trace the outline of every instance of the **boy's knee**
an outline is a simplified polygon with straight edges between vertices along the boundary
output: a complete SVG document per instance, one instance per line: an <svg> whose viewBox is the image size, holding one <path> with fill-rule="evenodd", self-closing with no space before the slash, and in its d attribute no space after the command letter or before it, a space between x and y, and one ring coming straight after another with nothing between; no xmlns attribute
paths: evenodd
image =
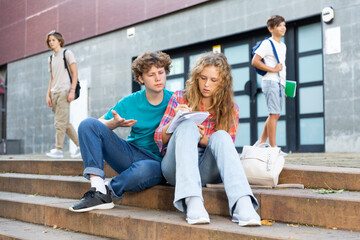
<svg viewBox="0 0 360 240"><path fill-rule="evenodd" d="M98 120L94 118L88 118L84 120L80 123L78 130L80 132L84 131L85 129L85 131L98 122Z"/></svg>
<svg viewBox="0 0 360 240"><path fill-rule="evenodd" d="M271 119L278 120L280 118L280 114L271 114L269 115Z"/></svg>

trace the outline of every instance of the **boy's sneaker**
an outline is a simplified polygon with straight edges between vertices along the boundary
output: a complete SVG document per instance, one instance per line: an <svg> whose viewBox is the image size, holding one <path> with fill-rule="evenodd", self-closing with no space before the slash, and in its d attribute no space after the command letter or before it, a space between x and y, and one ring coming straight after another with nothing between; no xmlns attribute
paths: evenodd
<svg viewBox="0 0 360 240"><path fill-rule="evenodd" d="M55 149L50 150L50 152L46 153L46 156L53 158L62 158L64 157L63 152L64 151L59 150L55 148Z"/></svg>
<svg viewBox="0 0 360 240"><path fill-rule="evenodd" d="M84 212L93 210L98 209L110 209L114 207L114 205L112 201L110 192L108 187L106 185L107 194L102 194L101 192L97 191L96 192L96 188L92 187L88 192L84 194L83 198L78 202L69 208L70 211L77 212Z"/></svg>
<svg viewBox="0 0 360 240"><path fill-rule="evenodd" d="M81 156L80 147L77 147L75 153L71 154L71 158L81 158Z"/></svg>

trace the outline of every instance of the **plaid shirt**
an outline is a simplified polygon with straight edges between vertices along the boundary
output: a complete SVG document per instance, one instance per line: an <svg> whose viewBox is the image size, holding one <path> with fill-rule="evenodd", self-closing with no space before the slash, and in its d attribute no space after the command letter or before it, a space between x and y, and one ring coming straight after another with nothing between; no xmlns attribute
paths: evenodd
<svg viewBox="0 0 360 240"><path fill-rule="evenodd" d="M181 91L176 91L172 96L169 102L163 117L160 123L158 128L156 129L154 138L156 143L158 146L160 151L164 151L162 152L165 153L165 146L163 146L162 139L162 133L163 127L167 125L172 119L175 115L175 109L178 104L186 104L183 96L184 90L179 90ZM209 137L215 132L215 119L212 113L202 124L205 128L205 134L208 138ZM232 138L233 142L235 142L235 140L237 129L239 118L239 110L238 106L234 103L236 110L234 121L232 125L231 131L229 133Z"/></svg>

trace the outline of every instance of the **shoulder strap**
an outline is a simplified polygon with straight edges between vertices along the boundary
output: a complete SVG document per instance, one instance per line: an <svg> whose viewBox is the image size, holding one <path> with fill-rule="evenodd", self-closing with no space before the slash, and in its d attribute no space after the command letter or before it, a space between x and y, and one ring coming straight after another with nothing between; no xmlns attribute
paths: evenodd
<svg viewBox="0 0 360 240"><path fill-rule="evenodd" d="M68 49L64 49L63 54L63 58L65 67L68 73L70 80L71 84L72 82L72 78L68 67L66 59L65 54L67 50Z"/></svg>
<svg viewBox="0 0 360 240"><path fill-rule="evenodd" d="M50 55L50 71L52 74L52 55Z"/></svg>
<svg viewBox="0 0 360 240"><path fill-rule="evenodd" d="M277 53L276 49L273 43L269 38L268 40L270 41L274 54L275 57L278 63L280 63Z"/></svg>
<svg viewBox="0 0 360 240"><path fill-rule="evenodd" d="M268 39L270 42L273 49L274 55L278 63L280 63L276 50L276 49L273 43L270 39ZM279 82L279 95L281 98L282 93L281 95L281 81L280 72L278 72Z"/></svg>

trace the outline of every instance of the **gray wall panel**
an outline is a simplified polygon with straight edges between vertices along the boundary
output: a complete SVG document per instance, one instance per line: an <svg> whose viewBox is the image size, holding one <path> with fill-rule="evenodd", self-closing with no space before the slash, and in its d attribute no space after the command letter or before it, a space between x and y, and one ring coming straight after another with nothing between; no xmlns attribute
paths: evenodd
<svg viewBox="0 0 360 240"><path fill-rule="evenodd" d="M319 15L322 9L327 6L332 5L335 10L335 21L330 25L323 25L324 30L330 27L341 26L342 51L338 54L324 55L325 138L326 151L339 151L360 152L359 101L357 91L352 90L354 86L359 87L359 51L353 51L359 48L359 17L360 1L318 1L308 0L296 1L276 0L272 1L254 0L221 0L213 1L135 25L135 37L127 39L126 34L126 28L67 46L74 52L78 63L79 71L86 70L86 77L89 82L89 116L98 118L123 97L131 93L131 58L143 52L169 49L240 33L264 27L267 17L273 14L283 15L287 21L293 21L315 15ZM45 98L48 85L49 75L47 68L47 58L50 52L46 52L8 64L9 81L8 118L8 138L15 139L24 139L25 153L32 153L45 152L54 146L55 131L53 125L53 115L50 108L46 107ZM126 137L128 129L115 131L122 137Z"/></svg>

